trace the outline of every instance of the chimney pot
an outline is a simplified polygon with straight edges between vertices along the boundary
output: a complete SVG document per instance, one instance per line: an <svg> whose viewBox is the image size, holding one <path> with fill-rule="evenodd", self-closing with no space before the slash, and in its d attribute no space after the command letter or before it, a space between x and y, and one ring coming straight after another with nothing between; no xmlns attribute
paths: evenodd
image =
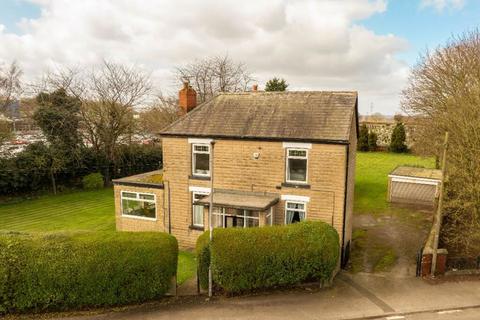
<svg viewBox="0 0 480 320"><path fill-rule="evenodd" d="M256 92L258 89L258 84L253 84L252 89L252 91Z"/></svg>

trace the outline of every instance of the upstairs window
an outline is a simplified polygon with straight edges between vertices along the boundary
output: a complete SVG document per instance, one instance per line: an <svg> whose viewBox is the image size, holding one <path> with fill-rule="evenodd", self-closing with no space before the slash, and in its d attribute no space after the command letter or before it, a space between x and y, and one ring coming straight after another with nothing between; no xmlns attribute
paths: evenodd
<svg viewBox="0 0 480 320"><path fill-rule="evenodd" d="M207 144L192 144L192 174L196 176L210 176L210 146Z"/></svg>
<svg viewBox="0 0 480 320"><path fill-rule="evenodd" d="M287 158L286 171L287 169L286 178L287 182L296 183L307 183L307 173L308 151L305 149L296 149L289 148L287 151Z"/></svg>
<svg viewBox="0 0 480 320"><path fill-rule="evenodd" d="M285 204L285 211L286 219L285 223L290 224L300 222L305 220L306 216L306 205L304 202L300 202L286 201Z"/></svg>

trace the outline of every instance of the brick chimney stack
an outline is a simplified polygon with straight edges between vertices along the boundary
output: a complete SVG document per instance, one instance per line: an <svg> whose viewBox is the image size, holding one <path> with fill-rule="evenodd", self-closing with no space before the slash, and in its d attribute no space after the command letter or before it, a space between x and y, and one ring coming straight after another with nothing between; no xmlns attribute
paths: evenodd
<svg viewBox="0 0 480 320"><path fill-rule="evenodd" d="M253 92L257 92L258 90L258 84L253 84L252 89Z"/></svg>
<svg viewBox="0 0 480 320"><path fill-rule="evenodd" d="M197 95L196 91L189 85L188 81L183 82L183 87L179 92L179 105L180 109L179 111L180 115L183 115L189 112L194 109L197 105L196 95Z"/></svg>

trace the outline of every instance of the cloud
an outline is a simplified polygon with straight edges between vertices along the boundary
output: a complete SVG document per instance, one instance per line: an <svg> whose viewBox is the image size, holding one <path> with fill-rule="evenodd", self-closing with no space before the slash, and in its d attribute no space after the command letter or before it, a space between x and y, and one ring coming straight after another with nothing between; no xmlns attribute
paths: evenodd
<svg viewBox="0 0 480 320"><path fill-rule="evenodd" d="M408 48L407 41L393 35L379 35L361 25L361 20L386 10L386 1L352 0L337 1L329 0L264 0L239 0L167 1L92 0L76 1L50 0L32 0L43 9L40 18L21 20L23 33L19 35L0 30L0 62L16 59L30 78L38 76L46 70L59 65L79 66L87 68L105 58L123 63L135 63L151 73L157 86L164 91L176 92L178 84L172 83L172 68L206 56L228 53L235 60L244 62L259 80L260 86L271 77L278 76L286 78L292 90L320 90L324 89L359 90L360 108L363 112L369 111L370 103L374 103L376 111L391 113L398 109L398 95L405 82L408 66L397 58L396 54Z"/></svg>
<svg viewBox="0 0 480 320"><path fill-rule="evenodd" d="M443 11L445 9L450 8L458 10L463 8L465 4L465 0L421 0L420 7L423 8L431 7L438 11L439 12Z"/></svg>

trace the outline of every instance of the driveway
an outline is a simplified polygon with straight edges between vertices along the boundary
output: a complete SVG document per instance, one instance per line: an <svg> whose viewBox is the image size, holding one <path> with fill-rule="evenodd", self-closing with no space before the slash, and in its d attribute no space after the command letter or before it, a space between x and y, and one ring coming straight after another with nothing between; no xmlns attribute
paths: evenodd
<svg viewBox="0 0 480 320"><path fill-rule="evenodd" d="M432 209L415 207L390 207L382 213L368 214L355 214L353 224L353 236L351 257L351 261L349 270L354 273L360 272L373 273L389 273L389 276L400 277L414 277L416 269L416 257L417 253L424 243L431 227L433 214Z"/></svg>
<svg viewBox="0 0 480 320"><path fill-rule="evenodd" d="M168 303L161 303L129 308L125 310L96 315L88 314L83 316L63 318L71 320L93 319L98 320L141 320L182 319L304 319L360 319L366 317L382 319L389 317L393 319L435 319L439 316L457 310L455 316L462 312L466 315L478 314L480 306L480 288L478 281L448 282L432 284L417 278L393 278L370 274L351 274L343 271L335 280L331 288L320 290L312 287L260 295L234 298L218 297L206 302L204 296L187 301L173 299ZM447 316L438 319L451 319Z"/></svg>

